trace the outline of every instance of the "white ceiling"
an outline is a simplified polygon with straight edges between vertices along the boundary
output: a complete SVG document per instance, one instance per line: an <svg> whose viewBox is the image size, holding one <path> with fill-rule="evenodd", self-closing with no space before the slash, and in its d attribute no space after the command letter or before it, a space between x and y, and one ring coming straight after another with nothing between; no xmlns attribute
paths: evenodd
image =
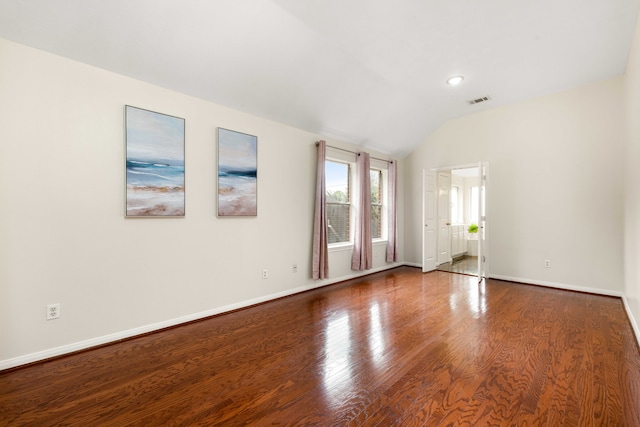
<svg viewBox="0 0 640 427"><path fill-rule="evenodd" d="M0 0L0 37L14 41L322 135L400 157L406 155L427 138L430 133L448 119L617 76L624 73L640 0L179 0ZM466 77L459 87L447 87L445 80L456 73ZM465 101L489 94L491 101L471 106Z"/></svg>

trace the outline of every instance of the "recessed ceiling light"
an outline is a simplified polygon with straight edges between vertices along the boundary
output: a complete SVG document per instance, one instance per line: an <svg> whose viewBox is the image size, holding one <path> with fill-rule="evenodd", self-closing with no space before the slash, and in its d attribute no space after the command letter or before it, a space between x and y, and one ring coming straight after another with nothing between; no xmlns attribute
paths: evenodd
<svg viewBox="0 0 640 427"><path fill-rule="evenodd" d="M460 84L464 79L464 77L462 76L457 75L451 77L447 80L447 84L451 86L455 86Z"/></svg>

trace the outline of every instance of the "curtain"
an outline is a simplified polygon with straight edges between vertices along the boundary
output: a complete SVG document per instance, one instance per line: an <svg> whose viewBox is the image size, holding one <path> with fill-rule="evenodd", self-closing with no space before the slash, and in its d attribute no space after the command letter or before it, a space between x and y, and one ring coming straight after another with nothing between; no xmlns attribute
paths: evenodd
<svg viewBox="0 0 640 427"><path fill-rule="evenodd" d="M386 262L398 262L397 218L397 161L390 161L388 171L388 211L387 215L388 221L388 241L386 251Z"/></svg>
<svg viewBox="0 0 640 427"><path fill-rule="evenodd" d="M357 153L356 166L356 175L355 232L354 245L352 257L352 270L357 270L359 271L372 268L372 243L371 218L370 158L368 153L363 152Z"/></svg>
<svg viewBox="0 0 640 427"><path fill-rule="evenodd" d="M326 141L319 141L317 144L317 166L316 189L314 225L312 271L313 279L323 279L328 277L328 250L327 227L326 202L325 171L326 149Z"/></svg>

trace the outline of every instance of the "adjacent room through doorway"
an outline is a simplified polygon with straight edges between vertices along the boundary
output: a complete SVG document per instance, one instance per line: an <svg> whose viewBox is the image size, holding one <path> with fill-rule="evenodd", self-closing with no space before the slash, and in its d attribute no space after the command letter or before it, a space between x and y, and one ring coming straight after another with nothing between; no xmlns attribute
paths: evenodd
<svg viewBox="0 0 640 427"><path fill-rule="evenodd" d="M479 167L462 167L444 171L439 171L437 175L438 181L438 194L437 198L439 223L438 230L438 259L437 270L469 275L478 275L478 268L479 242L478 235L481 228L481 221Z"/></svg>

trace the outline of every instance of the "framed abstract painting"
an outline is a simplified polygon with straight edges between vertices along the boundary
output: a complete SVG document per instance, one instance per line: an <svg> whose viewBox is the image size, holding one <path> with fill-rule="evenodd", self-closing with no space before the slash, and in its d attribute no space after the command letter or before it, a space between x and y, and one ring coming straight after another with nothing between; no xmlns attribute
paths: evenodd
<svg viewBox="0 0 640 427"><path fill-rule="evenodd" d="M258 137L218 127L218 212L218 217L233 216L257 216L257 138Z"/></svg>
<svg viewBox="0 0 640 427"><path fill-rule="evenodd" d="M126 217L185 217L185 119L126 105L125 111L126 167Z"/></svg>

